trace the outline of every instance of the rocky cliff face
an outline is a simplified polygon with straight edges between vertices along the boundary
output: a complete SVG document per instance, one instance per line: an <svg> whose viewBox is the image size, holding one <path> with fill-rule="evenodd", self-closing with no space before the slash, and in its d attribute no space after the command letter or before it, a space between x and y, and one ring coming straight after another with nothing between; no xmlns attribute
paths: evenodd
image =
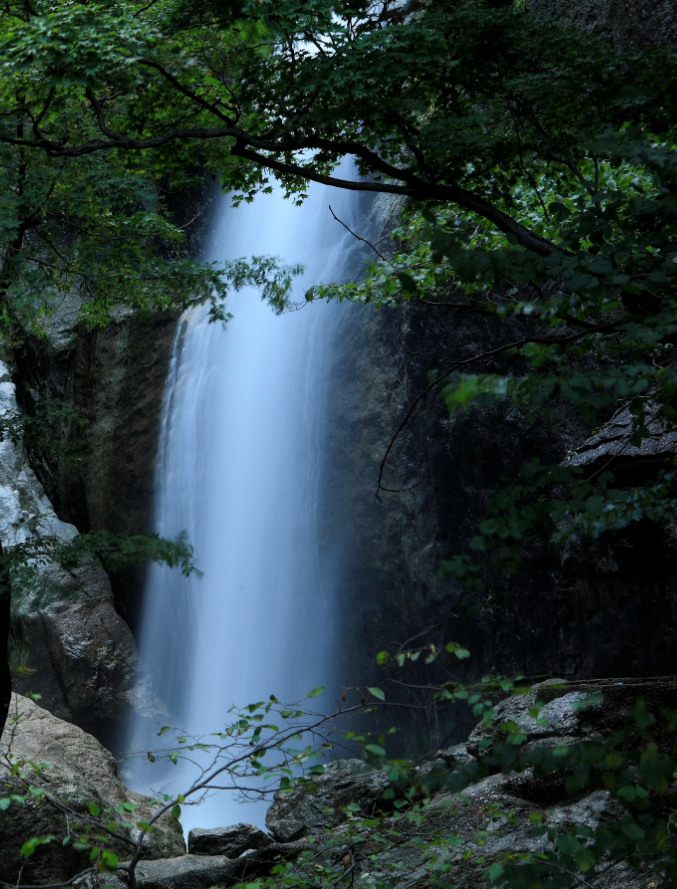
<svg viewBox="0 0 677 889"><path fill-rule="evenodd" d="M323 565L337 587L337 672L342 684L366 684L373 676L373 654L389 640L403 640L432 626L437 641L458 640L470 646L474 673L493 670L574 677L643 676L674 672L677 635L677 597L675 533L646 523L592 545L572 539L563 552L546 552L532 545L518 574L508 582L486 574L489 608L470 626L463 618L460 587L436 575L440 560L465 549L483 515L486 488L497 487L530 457L556 463L591 437L591 431L563 420L554 431L506 403L490 410L473 409L451 420L439 399L428 397L394 451L383 482L390 490L375 498L380 461L409 404L427 385L429 372L503 342L504 332L487 321L457 317L446 309L412 306L396 311L343 305L331 365L324 490L321 511ZM33 451L29 459L59 517L81 529L104 528L126 534L150 530L153 478L161 404L176 318L156 319L146 323L121 310L106 331L89 333L76 330L77 300L70 299L56 313L45 340L27 342L17 357L19 403L34 413L55 400L88 421L86 429L64 411L49 421L55 439L74 446L81 440L90 450L88 458L69 461L57 451ZM673 0L648 4L639 0L532 0L532 10L555 15L590 33L601 34L622 49L677 41L677 8ZM15 632L15 649L52 665L75 656L42 642L44 615L24 612L22 629ZM141 574L113 579L113 600L118 613L135 630L139 612ZM77 721L83 718L62 678L46 698L58 713ZM365 230L392 228L397 206L385 201L365 213ZM104 579L94 584L96 601L111 603ZM605 460L605 441L593 440L586 450ZM505 363L486 361L478 370L503 372ZM58 639L71 638L65 628Z"/></svg>
<svg viewBox="0 0 677 889"><path fill-rule="evenodd" d="M91 560L68 572L47 560L36 560L33 575L13 584L10 642L10 660L20 693L30 691L41 694L45 706L54 714L104 737L121 721L131 701L137 662L135 642L128 627L116 611L109 580L102 568ZM26 458L22 443L8 437L0 442L0 542L4 550L47 536L69 544L77 535L77 528L59 519ZM16 414L15 387L4 364L0 364L0 419L4 421Z"/></svg>
<svg viewBox="0 0 677 889"><path fill-rule="evenodd" d="M468 641L480 662L479 669L536 674L547 671L566 676L647 675L674 671L676 589L674 579L675 550L670 531L647 523L592 544L572 540L564 553L546 552L531 546L518 576L508 583L489 574L484 577L498 612L484 614L473 631L466 629L459 606L460 590L453 582L437 578L439 561L465 549L484 513L485 489L497 488L533 456L550 463L564 460L568 451L584 443L592 431L562 420L555 430L506 403L490 410L472 409L452 419L439 399L431 396L403 435L385 474L385 487L406 490L375 496L381 459L409 404L427 386L427 373L451 361L492 347L513 335L487 324L443 314L444 310L412 306L398 312L352 308L347 314L333 376L329 438L329 482L325 519L327 555L341 579L344 653L345 661L373 657L375 647L388 638L402 640L434 624L440 636ZM628 464L642 463L645 454L625 452ZM505 366L494 362L482 364L481 371L503 371Z"/></svg>
<svg viewBox="0 0 677 889"><path fill-rule="evenodd" d="M355 306L346 309L338 335L331 378L323 520L325 569L339 579L337 644L340 678L347 685L374 684L376 651L388 640L403 641L423 631L437 644L452 640L465 643L473 655L465 672L459 664L455 672L469 679L490 671L533 676L553 674L567 677L644 676L674 673L677 636L676 550L671 530L645 522L592 543L571 539L564 551L545 550L535 543L526 548L519 573L508 581L486 570L486 609L468 625L459 602L465 593L455 581L438 578L439 560L467 550L483 516L487 489L500 489L505 478L517 479L520 466L534 457L551 464L564 461L574 449L606 462L614 456L618 435L592 437L593 430L562 417L554 427L507 402L490 409L473 408L451 418L439 397L429 395L400 437L385 470L384 490L376 497L381 459L410 404L429 385L428 373L518 338L526 325L515 323L511 329L439 308L411 305L396 311ZM628 478L650 471L657 458L674 452L674 444L659 430L641 449L623 447L624 472ZM414 722L407 743L442 741L464 736L465 726L453 723L437 728ZM486 360L474 367L478 372L525 371L505 358Z"/></svg>
<svg viewBox="0 0 677 889"><path fill-rule="evenodd" d="M82 531L104 529L125 535L149 533L152 529L153 485L162 399L177 319L176 315L143 319L123 307L116 311L111 326L88 333L77 328L79 301L76 295L68 295L47 323L45 338L28 340L17 354L18 400L28 412L44 418L55 446L32 450L30 462L59 516ZM117 611L134 630L137 623L143 576L142 570L111 578Z"/></svg>

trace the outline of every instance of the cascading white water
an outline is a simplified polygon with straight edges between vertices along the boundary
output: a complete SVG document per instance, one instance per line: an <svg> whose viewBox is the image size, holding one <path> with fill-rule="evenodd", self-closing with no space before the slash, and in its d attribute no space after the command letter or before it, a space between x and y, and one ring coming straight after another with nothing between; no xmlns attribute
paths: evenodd
<svg viewBox="0 0 677 889"><path fill-rule="evenodd" d="M208 323L206 309L189 310L179 322L165 397L156 480L156 531L169 539L185 530L204 577L188 579L166 568L152 568L147 585L139 646L158 693L175 719L193 734L219 731L229 719L227 712L233 702L240 706L275 694L280 700L295 700L317 685L332 685L332 633L334 602L332 578L323 576L318 558L318 501L321 483L326 370L339 307L313 303L279 317L250 290L228 299L233 317L226 327ZM350 225L358 202L353 194L313 184L306 202L297 208L278 191L235 209L221 197L205 258L216 261L256 255L276 255L289 264L300 262L307 272L294 291L299 300L309 284L345 278L356 243L329 213L328 204ZM244 811L223 793L198 808L183 811L184 828L226 825L242 819L262 823L265 806L255 804ZM186 777L180 763L168 778L138 764L127 767L127 777L138 790L180 788ZM153 747L147 724L141 719L132 727L128 749Z"/></svg>

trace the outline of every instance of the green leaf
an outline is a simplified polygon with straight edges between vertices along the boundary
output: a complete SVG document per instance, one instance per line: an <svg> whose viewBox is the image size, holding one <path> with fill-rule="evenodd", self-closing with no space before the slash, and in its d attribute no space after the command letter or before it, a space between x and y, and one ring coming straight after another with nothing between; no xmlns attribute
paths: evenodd
<svg viewBox="0 0 677 889"><path fill-rule="evenodd" d="M382 701L385 701L385 694L381 688L375 687L368 687L367 690L372 696Z"/></svg>
<svg viewBox="0 0 677 889"><path fill-rule="evenodd" d="M172 729L171 728L170 726L163 726L157 734L157 736L162 736Z"/></svg>
<svg viewBox="0 0 677 889"><path fill-rule="evenodd" d="M548 208L550 213L559 217L559 219L565 219L571 216L571 211L562 203L558 201L554 201L550 203Z"/></svg>
<svg viewBox="0 0 677 889"><path fill-rule="evenodd" d="M324 687L318 687L313 689L307 694L305 696L306 699L318 697L324 691Z"/></svg>
<svg viewBox="0 0 677 889"><path fill-rule="evenodd" d="M49 835L37 838L32 838L23 843L20 850L21 857L27 858L31 856L38 847L51 843L55 839L53 835Z"/></svg>
<svg viewBox="0 0 677 889"><path fill-rule="evenodd" d="M117 869L118 861L118 855L113 851L109 849L101 851L101 860L104 870L114 871Z"/></svg>
<svg viewBox="0 0 677 889"><path fill-rule="evenodd" d="M580 842L570 833L564 833L557 838L557 847L565 854L570 855L574 855L581 846Z"/></svg>
<svg viewBox="0 0 677 889"><path fill-rule="evenodd" d="M492 883L497 882L502 876L504 872L504 868L502 864L498 863L494 863L490 866L489 873L489 878Z"/></svg>
<svg viewBox="0 0 677 889"><path fill-rule="evenodd" d="M577 850L574 857L577 865L582 872L585 873L593 868L597 862L595 856L591 850L585 846Z"/></svg>
<svg viewBox="0 0 677 889"><path fill-rule="evenodd" d="M368 752L380 757L385 757L386 753L385 749L379 745L375 744L367 744L364 749Z"/></svg>
<svg viewBox="0 0 677 889"><path fill-rule="evenodd" d="M646 835L643 829L636 824L631 822L626 822L621 825L622 832L633 842L639 842L644 839Z"/></svg>
<svg viewBox="0 0 677 889"><path fill-rule="evenodd" d="M416 281L409 273L403 272L398 272L397 276L403 289L409 292L415 292L419 289Z"/></svg>
<svg viewBox="0 0 677 889"><path fill-rule="evenodd" d="M92 817L98 818L100 811L99 805L91 801L88 805L89 812Z"/></svg>

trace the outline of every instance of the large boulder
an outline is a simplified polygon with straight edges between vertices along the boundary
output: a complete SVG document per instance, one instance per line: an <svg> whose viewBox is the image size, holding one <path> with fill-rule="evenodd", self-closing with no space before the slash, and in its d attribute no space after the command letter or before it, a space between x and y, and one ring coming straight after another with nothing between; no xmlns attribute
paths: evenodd
<svg viewBox="0 0 677 889"><path fill-rule="evenodd" d="M189 854L179 858L145 862L140 864L136 870L136 878L138 889L206 889L217 884L233 883L242 874L242 868L239 862L220 855L206 856Z"/></svg>
<svg viewBox="0 0 677 889"><path fill-rule="evenodd" d="M103 810L131 802L136 808L128 816L131 822L148 821L157 810L149 798L132 792L117 778L117 764L112 755L93 737L76 726L57 718L25 697L13 694L10 718L0 741L0 797L24 793L18 776L13 777L10 771L11 763L26 762L19 771L34 785L43 787L47 793L77 812L87 813L89 802L94 802ZM46 798L29 798L24 804L12 801L6 810L0 809L0 880L15 882L22 870L22 881L28 884L64 882L89 866L89 853L74 850L72 843L64 846L63 839L77 834L75 819L62 812ZM179 822L163 814L152 833L144 838L144 859L171 858L185 854L185 843ZM24 859L20 856L21 845L29 838L50 835L55 838L50 844L38 848L31 857ZM116 849L119 855L128 855L131 847L120 843ZM41 774L35 773L31 763L40 765Z"/></svg>
<svg viewBox="0 0 677 889"><path fill-rule="evenodd" d="M135 642L130 630L115 610L110 582L104 570L91 559L68 573L51 564L40 569L40 582L55 591L37 604L29 591L13 594L11 634L11 664L17 676L19 692L39 692L44 707L60 718L73 722L106 743L123 720L131 700L138 659Z"/></svg>
<svg viewBox="0 0 677 889"><path fill-rule="evenodd" d="M244 852L250 850L263 850L275 841L260 829L253 825L245 823L239 823L233 826L210 829L197 828L190 831L188 837L188 850L189 854L223 855L229 858L237 858Z"/></svg>
<svg viewBox="0 0 677 889"><path fill-rule="evenodd" d="M269 871L271 865L280 860L288 860L297 858L299 854L309 848L307 843L275 843L270 841L265 848L246 850L237 857L214 854L188 854L174 859L150 860L141 862L135 872L138 889L208 889L216 884L227 885L250 881L257 876ZM232 828L221 828L226 832ZM244 825L237 825L238 829Z"/></svg>
<svg viewBox="0 0 677 889"><path fill-rule="evenodd" d="M302 852L309 848L308 843L275 843L268 838L268 845L264 848L246 850L237 857L214 854L188 854L181 857L170 859L144 861L139 864L135 873L138 889L208 889L216 884L227 886L248 881L270 870L270 866L277 861L295 859ZM226 832L234 828L220 828ZM235 825L239 828L251 825Z"/></svg>

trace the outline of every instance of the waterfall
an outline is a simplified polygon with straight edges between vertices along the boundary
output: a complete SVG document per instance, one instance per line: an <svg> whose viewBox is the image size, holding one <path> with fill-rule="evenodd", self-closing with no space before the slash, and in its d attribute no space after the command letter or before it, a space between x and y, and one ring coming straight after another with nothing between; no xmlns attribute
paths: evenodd
<svg viewBox="0 0 677 889"><path fill-rule="evenodd" d="M191 309L182 316L178 325L166 389L156 474L155 531L169 538L186 531L203 576L187 578L165 568L152 567L146 587L139 643L140 657L150 673L155 694L162 699L174 720L194 734L218 731L229 721L228 708L277 695L279 700L297 700L316 685L327 685L328 708L337 697L332 666L335 581L322 570L318 527L328 358L341 310L340 306L312 303L278 316L251 290L229 297L228 308L234 317L226 326L208 323L206 308ZM356 242L331 215L328 204L351 226L360 201L352 193L312 184L306 202L297 208L277 190L233 209L227 196L219 200L204 259L216 261L268 254L306 267L305 277L296 284L294 299L301 301L307 285L345 278L354 271L359 254ZM244 820L262 823L266 805L256 804L242 808L224 793L183 812L184 828L221 826ZM132 760L124 774L136 790L180 791L188 784L186 766L168 766L162 772ZM127 747L149 749L159 743L144 719L135 719Z"/></svg>

